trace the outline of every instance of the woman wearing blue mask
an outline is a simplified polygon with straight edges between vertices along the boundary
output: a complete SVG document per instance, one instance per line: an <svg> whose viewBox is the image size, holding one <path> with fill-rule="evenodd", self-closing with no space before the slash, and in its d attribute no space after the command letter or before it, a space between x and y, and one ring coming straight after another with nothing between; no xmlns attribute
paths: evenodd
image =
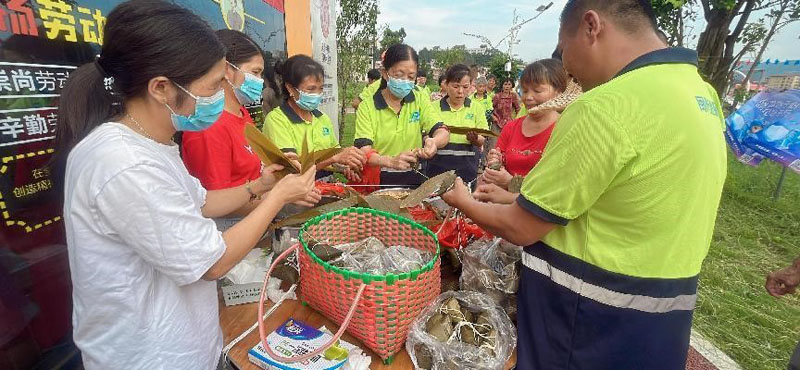
<svg viewBox="0 0 800 370"><path fill-rule="evenodd" d="M318 109L323 99L324 71L323 66L308 56L300 54L276 64L275 71L282 81L283 93L286 99L284 103L274 109L267 115L263 130L273 143L291 157L296 156L306 145L309 152L338 147L339 142L329 117ZM345 168L349 177L354 177L354 173L360 172L366 161L365 155L358 149L350 147L328 160L319 163L317 168L324 169L335 163ZM319 176L327 174L323 170Z"/></svg>
<svg viewBox="0 0 800 370"><path fill-rule="evenodd" d="M225 77L221 85L224 92L224 110L214 124L206 130L182 133L182 158L190 174L197 178L206 190L218 190L247 185L255 192L269 184L262 182L261 161L250 147L244 135L245 126L254 124L245 106L259 103L264 86L263 73L265 64L262 50L252 39L242 32L224 29L215 32L226 49ZM222 230L235 220L249 213L258 204L256 200L235 211L228 217L217 220Z"/></svg>
<svg viewBox="0 0 800 370"><path fill-rule="evenodd" d="M380 183L385 185L418 186L424 179L416 165L419 159L429 159L434 157L439 149L447 145L449 140L449 133L426 95L414 89L418 68L418 55L414 49L404 44L397 44L388 48L383 59L382 78L379 90L371 97L362 102L357 112L356 122L355 145L369 155L368 165L381 167Z"/></svg>
<svg viewBox="0 0 800 370"><path fill-rule="evenodd" d="M64 221L72 282L73 340L81 352L85 369L155 369L159 368L216 369L221 355L223 337L218 319L217 279L223 276L253 248L279 210L289 202L306 200L313 187L314 169L302 176L289 175L277 182L268 174L263 180L264 188L256 189L244 185L216 191L206 191L197 179L190 175L180 158L178 146L171 140L176 131L201 131L213 125L223 112L226 69L225 48L208 24L187 9L159 0L125 1L108 14L100 57L94 62L83 65L71 74L59 102L55 172L63 174L64 200ZM223 233L210 218L230 214L271 188L264 199L249 215Z"/></svg>

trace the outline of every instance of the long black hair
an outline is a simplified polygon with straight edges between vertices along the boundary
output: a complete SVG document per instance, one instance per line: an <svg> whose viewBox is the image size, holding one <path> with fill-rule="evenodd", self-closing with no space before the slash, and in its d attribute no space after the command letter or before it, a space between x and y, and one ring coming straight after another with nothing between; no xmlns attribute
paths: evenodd
<svg viewBox="0 0 800 370"><path fill-rule="evenodd" d="M83 65L72 73L64 88L60 99L56 146L61 164L71 149L97 126L123 114L126 100L146 94L149 82L153 77L164 76L184 87L204 75L225 56L225 48L207 23L185 8L161 0L138 0L122 3L110 12L104 29L105 39L99 58L94 62ZM178 94L179 104L186 98L183 94Z"/></svg>
<svg viewBox="0 0 800 370"><path fill-rule="evenodd" d="M263 50L248 36L240 31L226 29L216 30L216 35L225 47L226 51L225 57L228 62L238 67L247 62L254 57L259 55L264 58Z"/></svg>
<svg viewBox="0 0 800 370"><path fill-rule="evenodd" d="M419 66L419 58L417 52L411 46L404 44L396 44L389 47L386 51L382 62L383 68L387 71L396 64L401 62L410 60ZM387 81L382 78L381 88L385 88L387 85Z"/></svg>
<svg viewBox="0 0 800 370"><path fill-rule="evenodd" d="M291 57L284 61L277 62L275 66L275 71L280 77L282 82L281 86L284 97L288 99L290 94L286 86L287 83L297 89L305 78L311 76L315 76L321 80L324 79L324 69L322 65L307 55L299 54Z"/></svg>

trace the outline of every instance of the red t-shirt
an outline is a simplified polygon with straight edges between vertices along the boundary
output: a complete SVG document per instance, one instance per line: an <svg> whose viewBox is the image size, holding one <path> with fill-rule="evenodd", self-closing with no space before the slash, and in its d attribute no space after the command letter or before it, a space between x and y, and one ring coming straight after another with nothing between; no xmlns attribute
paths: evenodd
<svg viewBox="0 0 800 370"><path fill-rule="evenodd" d="M525 117L521 117L510 121L504 126L502 130L496 146L503 154L505 168L511 174L517 176L526 176L534 166L540 161L544 149L551 135L554 124L552 124L543 131L538 134L531 137L527 137L523 135L522 128Z"/></svg>
<svg viewBox="0 0 800 370"><path fill-rule="evenodd" d="M243 185L249 180L255 180L260 177L261 167L261 161L251 148L244 135L245 125L252 124L252 120L246 109L241 108L242 118L224 111L216 123L206 130L198 132L184 132L182 140L182 154L183 160L190 174L196 177L207 190L218 190Z"/></svg>

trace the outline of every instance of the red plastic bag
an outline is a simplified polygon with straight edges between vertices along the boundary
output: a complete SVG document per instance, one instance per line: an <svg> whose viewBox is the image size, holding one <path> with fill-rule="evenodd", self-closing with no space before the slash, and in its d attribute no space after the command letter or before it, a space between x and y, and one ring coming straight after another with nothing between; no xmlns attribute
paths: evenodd
<svg viewBox="0 0 800 370"><path fill-rule="evenodd" d="M440 245L450 248L459 249L465 247L472 241L487 236L491 237L491 235L475 224L466 222L465 218L461 217L447 220L444 225L440 224L431 228L437 233Z"/></svg>
<svg viewBox="0 0 800 370"><path fill-rule="evenodd" d="M436 212L421 205L407 209L411 215L414 221L418 222L429 221L434 221L438 219Z"/></svg>
<svg viewBox="0 0 800 370"><path fill-rule="evenodd" d="M379 186L363 186L366 185L380 185L380 177L381 171L380 166L374 166L366 165L363 169L361 175L361 181L348 181L348 185L354 185L357 192L364 194L369 194L379 189ZM367 153L367 162L371 156L378 153L374 150Z"/></svg>
<svg viewBox="0 0 800 370"><path fill-rule="evenodd" d="M329 182L316 181L315 184L316 189L320 191L323 196L339 196L341 197L347 195L347 191L344 185L339 183L327 183Z"/></svg>

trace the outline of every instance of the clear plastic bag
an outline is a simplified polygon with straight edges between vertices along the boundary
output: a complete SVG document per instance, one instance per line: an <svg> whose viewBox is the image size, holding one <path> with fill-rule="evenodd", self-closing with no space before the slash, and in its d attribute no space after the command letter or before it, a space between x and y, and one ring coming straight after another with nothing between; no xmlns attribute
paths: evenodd
<svg viewBox="0 0 800 370"><path fill-rule="evenodd" d="M503 308L510 317L512 322L516 322L517 310L517 291L519 287L520 263L522 256L522 248L499 238L492 239L482 239L474 242L462 250L461 260L463 267L459 283L462 290L469 290L479 292L487 295L499 306Z"/></svg>
<svg viewBox="0 0 800 370"><path fill-rule="evenodd" d="M372 274L374 275L397 274L408 272L420 268L433 258L432 254L412 248L401 246L391 246L387 247L378 239L373 236L358 242L350 243L334 246L342 252L341 256L331 261L332 265L352 271Z"/></svg>
<svg viewBox="0 0 800 370"><path fill-rule="evenodd" d="M406 348L416 369L436 370L475 369L503 369L511 356L516 345L516 330L506 313L484 294L468 291L442 293L415 321L409 330Z"/></svg>

